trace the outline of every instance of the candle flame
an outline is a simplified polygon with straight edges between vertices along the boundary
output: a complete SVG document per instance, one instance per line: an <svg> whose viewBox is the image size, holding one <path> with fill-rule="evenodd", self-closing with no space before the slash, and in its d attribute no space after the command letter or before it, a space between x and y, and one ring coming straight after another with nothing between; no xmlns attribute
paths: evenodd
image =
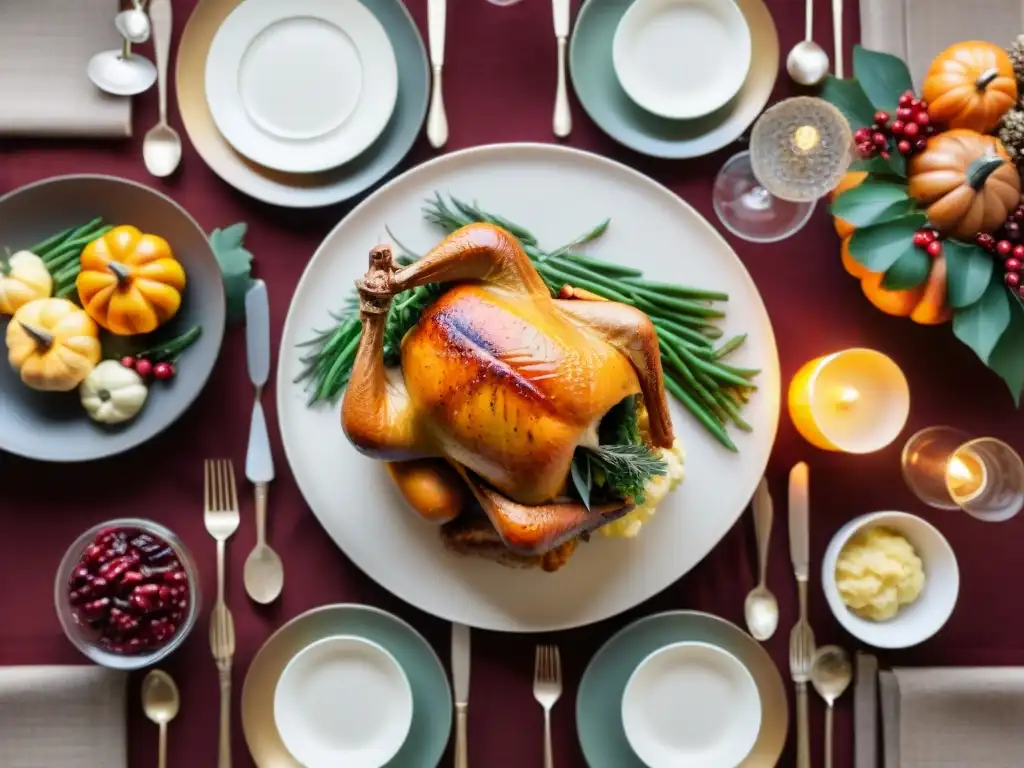
<svg viewBox="0 0 1024 768"><path fill-rule="evenodd" d="M947 467L947 474L951 479L963 482L971 480L974 478L973 472L960 457L954 457L949 460Z"/></svg>
<svg viewBox="0 0 1024 768"><path fill-rule="evenodd" d="M841 410L846 410L850 408L859 400L860 396L859 391L855 388L851 386L844 386L839 389L837 400L837 407Z"/></svg>
<svg viewBox="0 0 1024 768"><path fill-rule="evenodd" d="M820 133L814 126L808 125L803 125L796 129L793 136L794 142L797 148L803 152L808 152L815 148L820 142Z"/></svg>

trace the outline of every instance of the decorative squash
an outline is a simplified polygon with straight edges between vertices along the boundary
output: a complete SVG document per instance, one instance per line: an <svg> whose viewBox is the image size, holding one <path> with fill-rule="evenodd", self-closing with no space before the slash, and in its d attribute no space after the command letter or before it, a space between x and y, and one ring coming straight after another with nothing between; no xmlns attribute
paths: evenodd
<svg viewBox="0 0 1024 768"><path fill-rule="evenodd" d="M13 315L21 306L36 299L49 298L52 291L52 278L42 259L30 251L19 251L6 259L0 258L0 315Z"/></svg>
<svg viewBox="0 0 1024 768"><path fill-rule="evenodd" d="M927 103L929 116L932 121L945 124L951 129L963 128L985 133L993 131L1004 114L1017 103L1018 90L1011 60L1004 49L989 42L968 41L955 44L944 50L933 62L923 83L922 96Z"/></svg>
<svg viewBox="0 0 1024 768"><path fill-rule="evenodd" d="M22 306L14 315L7 328L6 337L10 363L27 386L41 391L70 391L77 387L89 374L100 360L101 350L98 326L83 310L65 299L49 298L32 301Z"/></svg>
<svg viewBox="0 0 1024 768"><path fill-rule="evenodd" d="M934 257L929 277L917 288L906 290L890 290L883 286L884 273L871 272L853 258L849 249L850 237L843 239L841 252L843 265L847 272L861 281L862 291L871 303L886 314L908 318L920 324L933 325L947 322L952 317L952 309L946 304L947 288L947 269L944 255Z"/></svg>
<svg viewBox="0 0 1024 768"><path fill-rule="evenodd" d="M830 202L845 192L858 186L870 175L864 171L848 171L842 178L837 186L830 195ZM841 239L849 238L857 227L838 217L834 217L834 227L836 232Z"/></svg>
<svg viewBox="0 0 1024 768"><path fill-rule="evenodd" d="M995 137L982 135L972 130L953 130L931 137L925 150L911 158L908 168L909 181L908 194L926 207L926 213L931 224L944 235L970 242L979 233L991 233L999 228L1020 203L1021 195L1020 176L1001 142Z"/></svg>
<svg viewBox="0 0 1024 768"><path fill-rule="evenodd" d="M118 424L135 418L141 410L148 396L148 388L139 374L115 360L107 360L98 364L80 385L79 392L83 408L94 421L106 424Z"/></svg>
<svg viewBox="0 0 1024 768"><path fill-rule="evenodd" d="M175 258L167 241L156 235L144 234L132 226L119 226L86 246L81 255L81 271L77 279L78 294L84 308L99 325L117 335L148 334L175 316L180 306L186 278L183 268Z"/></svg>

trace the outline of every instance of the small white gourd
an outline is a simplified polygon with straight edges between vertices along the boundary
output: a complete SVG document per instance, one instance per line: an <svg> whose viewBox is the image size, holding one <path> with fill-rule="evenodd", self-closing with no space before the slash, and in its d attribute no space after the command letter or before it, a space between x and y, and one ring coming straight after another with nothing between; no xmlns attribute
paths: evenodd
<svg viewBox="0 0 1024 768"><path fill-rule="evenodd" d="M147 398L148 389L142 378L134 371L113 360L107 360L98 364L80 386L80 394L83 407L94 421L105 424L118 424L132 419L140 412Z"/></svg>

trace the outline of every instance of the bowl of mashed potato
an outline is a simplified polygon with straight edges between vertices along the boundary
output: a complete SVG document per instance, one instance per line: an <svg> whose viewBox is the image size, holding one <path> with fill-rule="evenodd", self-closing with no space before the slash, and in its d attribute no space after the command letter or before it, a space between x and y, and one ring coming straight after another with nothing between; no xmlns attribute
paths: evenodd
<svg viewBox="0 0 1024 768"><path fill-rule="evenodd" d="M877 512L858 517L844 525L833 537L826 551L822 567L822 582L830 609L845 629L863 642L879 648L904 648L919 644L938 632L952 614L959 593L959 570L953 549L943 535L932 525L920 517L905 512Z"/></svg>

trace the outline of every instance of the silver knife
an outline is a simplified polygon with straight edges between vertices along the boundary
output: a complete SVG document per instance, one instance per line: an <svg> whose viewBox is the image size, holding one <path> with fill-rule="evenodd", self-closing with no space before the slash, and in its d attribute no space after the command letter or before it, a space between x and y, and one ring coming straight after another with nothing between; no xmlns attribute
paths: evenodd
<svg viewBox="0 0 1024 768"><path fill-rule="evenodd" d="M807 594L809 574L809 471L806 463L800 461L790 472L788 501L790 554L798 589L799 607L799 618L790 635L790 670L796 689L797 747L797 768L811 768L807 696L807 685L810 675L816 650L815 638L807 617Z"/></svg>
<svg viewBox="0 0 1024 768"><path fill-rule="evenodd" d="M558 61L556 97L553 119L553 132L558 137L566 137L571 133L572 123L567 92L566 77L566 51L569 32L570 0L553 0L553 8L554 30L557 42L557 51Z"/></svg>
<svg viewBox="0 0 1024 768"><path fill-rule="evenodd" d="M455 768L468 768L467 729L467 714L470 680L471 639L469 627L459 624L452 624L452 633L451 661L454 701L456 712L456 727Z"/></svg>
<svg viewBox="0 0 1024 768"><path fill-rule="evenodd" d="M270 339L268 294L265 283L258 279L245 296L247 360L250 378L256 390L256 398L251 423L248 450L246 460L246 476L253 484L268 483L274 479L274 469L265 417L261 403L262 389L268 381L270 365Z"/></svg>
<svg viewBox="0 0 1024 768"><path fill-rule="evenodd" d="M427 123L427 136L431 145L436 149L445 145L448 139L448 123L443 100L442 83L442 72L444 61L446 15L446 0L428 0L428 31L429 51L432 68L432 91Z"/></svg>

